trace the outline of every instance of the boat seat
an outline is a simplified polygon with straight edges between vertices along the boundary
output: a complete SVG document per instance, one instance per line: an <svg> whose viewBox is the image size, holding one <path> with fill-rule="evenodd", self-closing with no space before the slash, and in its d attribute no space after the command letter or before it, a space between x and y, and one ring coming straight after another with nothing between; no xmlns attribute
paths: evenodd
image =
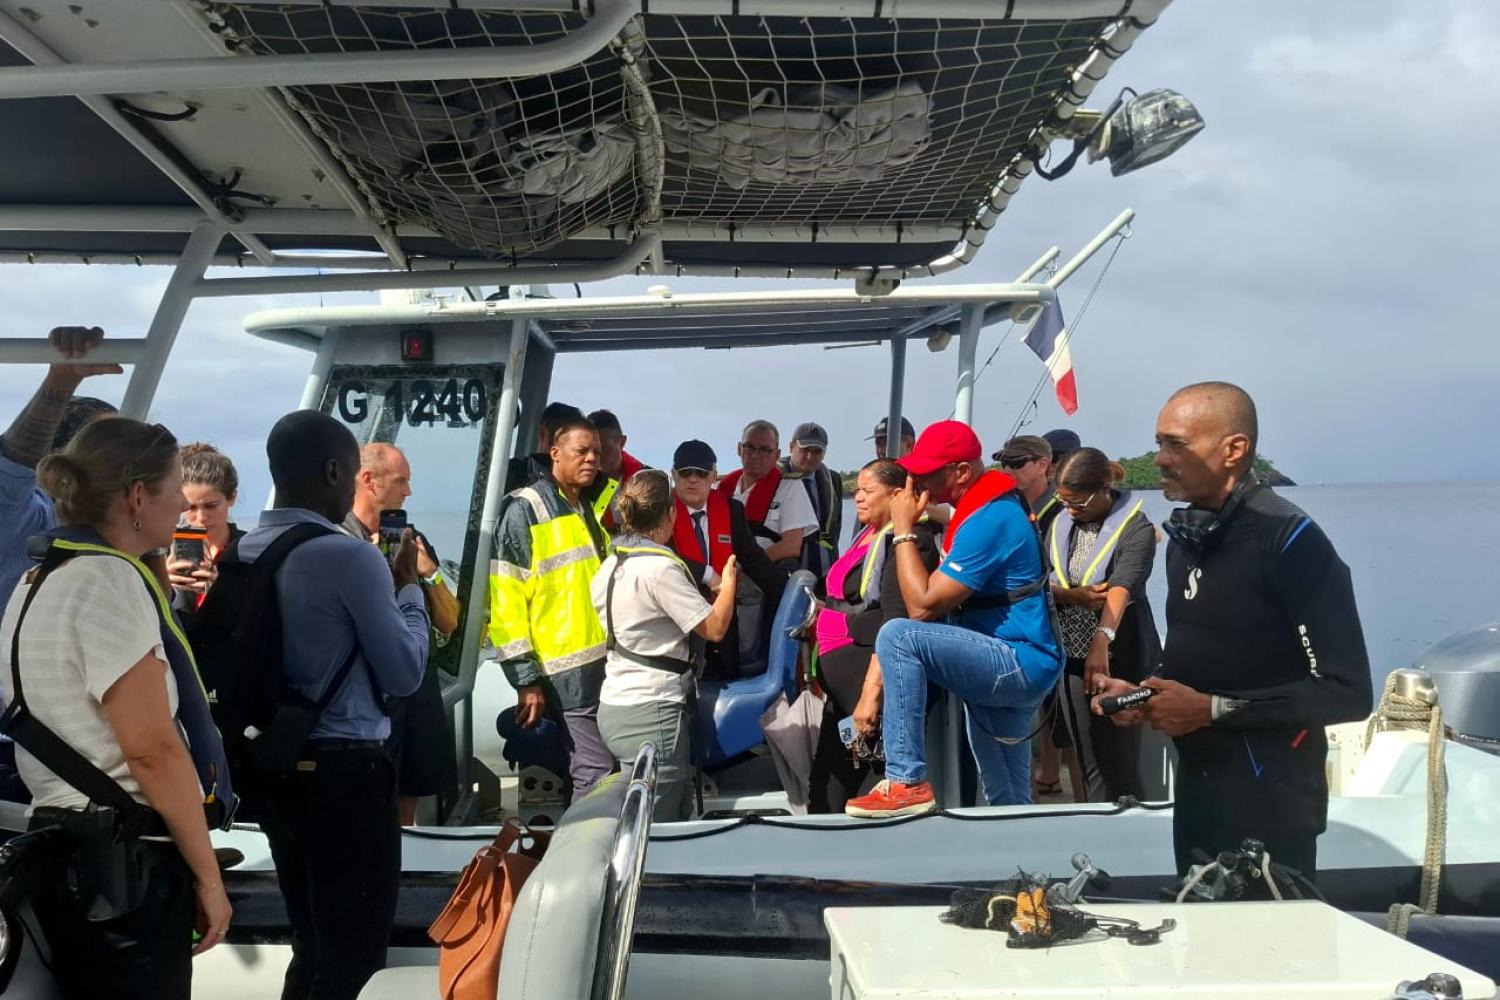
<svg viewBox="0 0 1500 1000"><path fill-rule="evenodd" d="M635 911L650 826L656 774L656 747L649 743L643 746L630 771L609 776L564 814L541 861L520 892L507 929L500 970L498 995L511 1000L613 1000L621 995L633 934ZM437 967L431 965L390 968L375 974L360 995L361 1000L417 1000L438 995Z"/></svg>
<svg viewBox="0 0 1500 1000"><path fill-rule="evenodd" d="M800 642L790 634L806 617L812 602L812 588L816 582L814 574L802 569L791 576L775 614L769 634L766 669L758 675L727 682L706 682L700 685L694 725L694 763L700 767L712 767L753 749L765 741L759 718L781 696L796 697L797 665Z"/></svg>

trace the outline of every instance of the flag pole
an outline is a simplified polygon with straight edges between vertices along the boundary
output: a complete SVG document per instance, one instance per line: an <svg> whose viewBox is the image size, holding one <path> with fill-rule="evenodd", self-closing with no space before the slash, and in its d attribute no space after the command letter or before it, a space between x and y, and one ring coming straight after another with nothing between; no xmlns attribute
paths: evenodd
<svg viewBox="0 0 1500 1000"><path fill-rule="evenodd" d="M1135 213L1132 208L1126 208L1109 224L1054 274L1046 283L1049 288L1056 289L1133 220Z"/></svg>

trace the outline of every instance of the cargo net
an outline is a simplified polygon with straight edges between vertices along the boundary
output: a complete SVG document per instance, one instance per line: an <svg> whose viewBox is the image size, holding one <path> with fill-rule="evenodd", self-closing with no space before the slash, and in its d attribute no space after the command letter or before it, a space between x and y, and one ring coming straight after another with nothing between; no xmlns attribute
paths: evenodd
<svg viewBox="0 0 1500 1000"><path fill-rule="evenodd" d="M960 237L997 180L1054 109L1071 73L1112 22L1107 19L1027 22L787 17L645 15L622 36L620 49L633 55L643 87L629 85L618 53L609 47L567 71L526 79L288 87L283 91L349 170L386 223L425 226L460 246L495 256L528 254L577 236L621 238L660 218L695 239L724 240L779 228L816 240L820 226L859 227L859 242L897 242L907 226ZM211 3L206 13L233 48L265 55L531 45L561 37L583 24L580 16L467 9Z"/></svg>

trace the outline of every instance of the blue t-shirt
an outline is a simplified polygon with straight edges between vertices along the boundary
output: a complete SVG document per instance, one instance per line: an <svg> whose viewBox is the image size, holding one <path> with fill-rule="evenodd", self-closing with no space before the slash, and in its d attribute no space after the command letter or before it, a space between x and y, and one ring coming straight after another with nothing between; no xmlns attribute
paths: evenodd
<svg viewBox="0 0 1500 1000"><path fill-rule="evenodd" d="M30 537L55 527L56 519L52 502L38 487L35 470L8 459L0 446L0 607L8 600L21 576L33 565L27 554L27 544Z"/></svg>
<svg viewBox="0 0 1500 1000"><path fill-rule="evenodd" d="M939 571L980 595L999 596L1037 581L1044 573L1036 530L1018 503L1002 498L991 502L970 514L959 527L951 548L939 566ZM963 611L956 619L958 625L992 636L1011 645L1023 669L1033 676L1056 671L1062 659L1050 621L1045 590L1012 605Z"/></svg>

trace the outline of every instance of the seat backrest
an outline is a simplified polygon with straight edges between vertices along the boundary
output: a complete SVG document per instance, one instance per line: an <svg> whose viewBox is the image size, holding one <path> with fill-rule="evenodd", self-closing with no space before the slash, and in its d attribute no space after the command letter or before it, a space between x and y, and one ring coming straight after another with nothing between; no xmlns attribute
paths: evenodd
<svg viewBox="0 0 1500 1000"><path fill-rule="evenodd" d="M766 673L789 699L796 697L797 664L801 640L790 635L806 618L813 599L812 592L818 579L808 570L799 570L791 575L773 620L769 641Z"/></svg>
<svg viewBox="0 0 1500 1000"><path fill-rule="evenodd" d="M526 882L516 902L506 934L497 994L507 1000L617 1000L623 985L650 822L656 768L655 747L647 743L638 756L631 774L610 775L567 811L555 831L544 858Z"/></svg>
<svg viewBox="0 0 1500 1000"><path fill-rule="evenodd" d="M700 686L698 711L694 723L694 763L705 768L718 764L765 742L760 722L761 715L783 694L790 700L796 697L798 654L801 640L792 638L790 633L806 619L812 601L811 590L817 580L810 571L799 570L791 576L772 622L767 669L762 674L733 681L726 684Z"/></svg>

